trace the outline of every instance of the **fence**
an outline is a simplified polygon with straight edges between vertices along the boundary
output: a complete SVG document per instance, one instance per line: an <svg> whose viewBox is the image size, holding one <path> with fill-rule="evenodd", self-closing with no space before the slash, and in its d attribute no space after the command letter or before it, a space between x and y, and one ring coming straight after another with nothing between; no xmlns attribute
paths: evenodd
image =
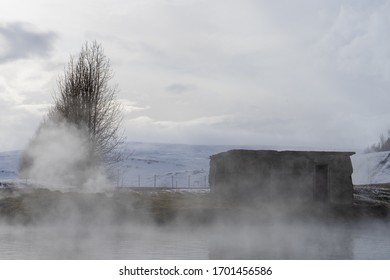
<svg viewBox="0 0 390 280"><path fill-rule="evenodd" d="M208 175L205 175L205 173L195 174L173 174L156 175L158 174L150 175L138 175L122 173L119 170L114 176L110 176L111 183L117 187L140 187L138 188L147 187L161 188L182 189L189 188L194 189L198 188L200 189L209 188ZM24 179L12 180L13 183L17 182L24 185L29 185L33 184L40 185L46 185L44 184L52 185L52 182L47 182L37 181L33 179L25 178ZM11 185L12 183L7 183L3 182L1 186Z"/></svg>
<svg viewBox="0 0 390 280"><path fill-rule="evenodd" d="M121 174L118 172L116 183L117 187L143 187L166 188L209 188L208 175L198 175L200 174L192 175L133 175Z"/></svg>

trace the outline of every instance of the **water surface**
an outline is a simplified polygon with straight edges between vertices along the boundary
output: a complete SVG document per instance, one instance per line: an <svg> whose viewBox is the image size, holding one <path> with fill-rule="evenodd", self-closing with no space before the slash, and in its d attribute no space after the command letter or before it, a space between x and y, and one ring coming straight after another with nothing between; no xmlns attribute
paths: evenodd
<svg viewBox="0 0 390 280"><path fill-rule="evenodd" d="M186 228L179 226L166 226L162 227L146 225L106 226L85 226L53 225L26 226L0 225L0 259L386 259L390 259L390 246L389 223L381 221L372 221L349 224L336 223L332 224L306 223L271 223L260 225L245 225L223 224Z"/></svg>

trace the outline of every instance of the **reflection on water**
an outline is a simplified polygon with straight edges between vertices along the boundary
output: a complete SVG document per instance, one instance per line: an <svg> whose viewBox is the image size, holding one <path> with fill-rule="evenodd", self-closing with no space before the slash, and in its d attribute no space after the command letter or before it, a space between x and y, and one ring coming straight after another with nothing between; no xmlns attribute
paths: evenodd
<svg viewBox="0 0 390 280"><path fill-rule="evenodd" d="M2 226L0 232L0 258L3 259L204 259L208 258L208 253L207 244L202 237L195 233L187 234L183 232L178 233L167 229L147 227L111 227L103 228L99 227L77 228L45 226L41 226L37 227L33 226L24 227Z"/></svg>
<svg viewBox="0 0 390 280"><path fill-rule="evenodd" d="M265 225L262 227L242 227L238 230L234 231L226 231L225 240L217 239L211 243L210 249L210 257L216 259L352 259L352 249L350 233L343 225L335 225L331 226L308 223L305 224L299 223L290 225L280 224Z"/></svg>
<svg viewBox="0 0 390 280"><path fill-rule="evenodd" d="M390 259L390 238L388 234L389 224L381 222L359 223L352 225L339 224L297 223L293 224L267 224L259 226L249 225L228 225L193 227L189 229L178 226L172 227L130 226L82 227L74 228L66 226L22 226L0 225L0 259L210 259L364 259Z"/></svg>
<svg viewBox="0 0 390 280"><path fill-rule="evenodd" d="M390 224L389 222L385 223L381 222L375 222L367 224L359 224L356 228L352 235L354 254L354 259L383 259L390 260L390 238L389 234Z"/></svg>

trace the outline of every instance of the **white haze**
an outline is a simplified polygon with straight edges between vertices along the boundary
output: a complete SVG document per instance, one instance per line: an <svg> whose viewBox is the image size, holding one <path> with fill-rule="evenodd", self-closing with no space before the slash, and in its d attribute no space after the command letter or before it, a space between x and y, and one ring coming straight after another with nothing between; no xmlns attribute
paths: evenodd
<svg viewBox="0 0 390 280"><path fill-rule="evenodd" d="M389 237L386 233L389 228L389 222L370 219L359 221L341 221L308 219L302 221L298 219L288 219L275 207L264 209L242 209L234 214L228 210L224 213L220 210L218 217L210 217L210 221L198 223L194 217L181 214L171 223L160 225L151 219L149 213L138 211L138 220L124 223L115 221L114 205L98 204L94 208L96 212L91 217L83 212L70 200L59 205L63 215L51 213L46 216L44 222L25 226L5 224L1 224L0 239L0 259L386 259L390 257Z"/></svg>
<svg viewBox="0 0 390 280"><path fill-rule="evenodd" d="M21 175L22 178L44 185L49 188L77 188L84 191L97 191L107 189L110 185L106 172L101 164L97 163L89 162L89 144L87 134L82 130L64 121L58 122L53 122L47 121L38 131L32 142L25 151L27 157L31 159L32 164Z"/></svg>
<svg viewBox="0 0 390 280"><path fill-rule="evenodd" d="M87 154L85 133L62 122L61 124L52 124L41 130L28 153L36 161L30 169L29 180L45 182L44 187L63 190L73 187L78 187L67 193L41 191L37 193L37 197L25 195L23 201L26 211L41 218L35 222L25 221L20 217L16 217L16 224L1 224L0 239L0 259L209 259L371 259L386 259L390 257L389 237L385 234L389 228L388 219L379 220L367 219L358 220L348 219L318 219L309 215L303 220L293 217L286 205L276 203L260 204L253 208L245 206L237 208L231 204L219 209L192 209L192 205L186 205L182 208L173 202L173 208L179 209L177 215L165 224L158 223L154 211L162 211L152 205L145 207L139 207L139 193L115 190L102 192L103 188L109 185L108 180L100 168L92 169L77 168L83 165ZM169 150L163 145L142 145L138 143L139 154L142 149L154 151L148 154L157 153L156 146L160 149L160 159L173 157L177 163L182 161L174 156L188 154L194 159L206 150L215 151L212 147L200 147L176 146L180 153L173 154L173 147ZM85 189L90 190L88 193L77 191Z"/></svg>

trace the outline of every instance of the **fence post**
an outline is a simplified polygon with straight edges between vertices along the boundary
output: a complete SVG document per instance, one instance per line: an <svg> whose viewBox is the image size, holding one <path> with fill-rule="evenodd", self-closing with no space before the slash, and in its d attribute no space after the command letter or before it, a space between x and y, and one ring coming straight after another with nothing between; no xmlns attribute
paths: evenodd
<svg viewBox="0 0 390 280"><path fill-rule="evenodd" d="M156 188L156 175L154 175L154 188Z"/></svg>
<svg viewBox="0 0 390 280"><path fill-rule="evenodd" d="M140 175L138 175L138 187L140 187L140 184L141 180Z"/></svg>
<svg viewBox="0 0 390 280"><path fill-rule="evenodd" d="M188 175L188 187L190 187L190 177L192 176Z"/></svg>

